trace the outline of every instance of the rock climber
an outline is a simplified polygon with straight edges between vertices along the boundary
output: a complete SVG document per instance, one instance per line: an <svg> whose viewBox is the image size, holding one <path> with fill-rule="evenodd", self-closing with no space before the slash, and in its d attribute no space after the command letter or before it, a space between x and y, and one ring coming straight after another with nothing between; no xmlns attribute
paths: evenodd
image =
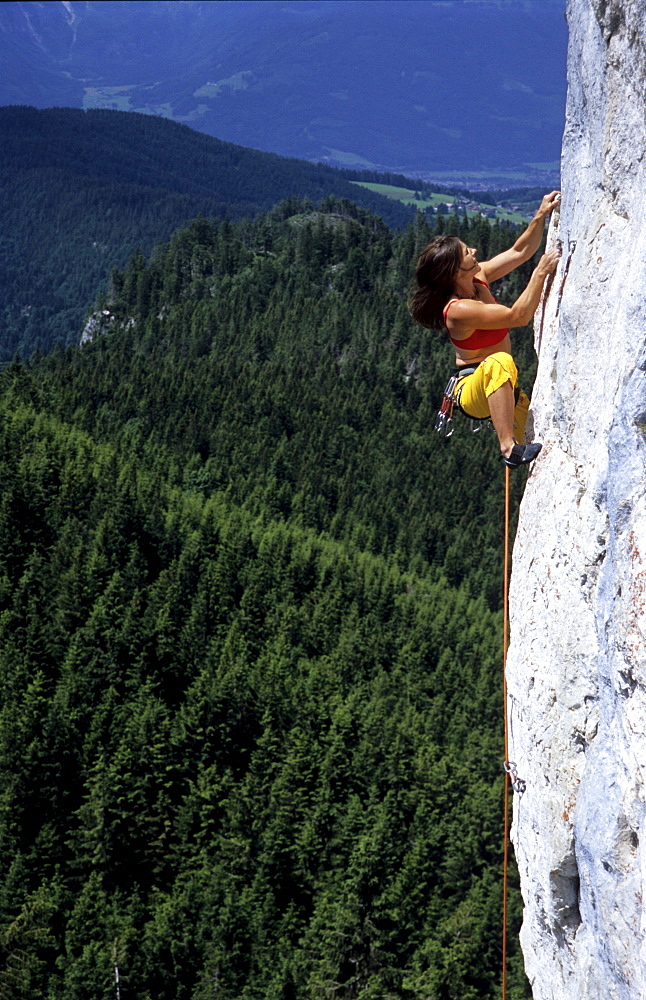
<svg viewBox="0 0 646 1000"><path fill-rule="evenodd" d="M561 252L552 250L541 257L525 289L510 308L498 303L489 288L490 283L504 276L533 256L541 242L545 220L559 202L561 193L553 191L544 196L533 219L511 248L484 262L478 262L476 252L457 237L446 235L434 238L420 255L416 267L414 292L410 305L411 314L417 323L429 329L445 328L454 347L457 382L454 389L454 397L460 409L470 417L479 419L490 418L497 433L503 463L512 468L531 462L540 452L542 444L523 442L529 404L528 396L517 388L518 372L512 357L509 329L527 324L537 308L545 280L556 268Z"/></svg>

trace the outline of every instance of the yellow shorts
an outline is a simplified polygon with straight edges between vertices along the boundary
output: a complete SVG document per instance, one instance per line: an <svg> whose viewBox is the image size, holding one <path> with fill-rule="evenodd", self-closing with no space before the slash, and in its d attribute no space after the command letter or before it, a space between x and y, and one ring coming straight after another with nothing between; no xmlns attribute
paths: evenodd
<svg viewBox="0 0 646 1000"><path fill-rule="evenodd" d="M506 352L497 352L486 358L471 375L466 376L458 381L456 393L460 407L470 418L487 419L490 415L487 397L509 380L516 389L518 377L517 369L512 357ZM517 390L514 417L514 436L519 443L523 442L529 407L529 399L522 390Z"/></svg>

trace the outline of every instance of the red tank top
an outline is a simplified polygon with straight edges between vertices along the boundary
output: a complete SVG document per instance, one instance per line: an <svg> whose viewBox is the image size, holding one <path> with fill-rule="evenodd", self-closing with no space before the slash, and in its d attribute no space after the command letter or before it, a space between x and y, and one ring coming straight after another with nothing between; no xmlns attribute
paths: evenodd
<svg viewBox="0 0 646 1000"><path fill-rule="evenodd" d="M454 345L463 349L474 351L493 346L501 342L509 332L508 328L504 329L486 330L475 329L467 338L456 340L449 334L449 338ZM459 298L454 298L444 307L443 314L445 322L448 310L454 301L459 301ZM474 283L489 287L486 282L474 278Z"/></svg>

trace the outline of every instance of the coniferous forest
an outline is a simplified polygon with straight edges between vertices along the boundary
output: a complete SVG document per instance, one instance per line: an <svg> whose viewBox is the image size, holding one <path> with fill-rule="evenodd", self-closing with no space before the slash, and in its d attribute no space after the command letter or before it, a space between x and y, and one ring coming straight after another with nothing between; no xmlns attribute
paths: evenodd
<svg viewBox="0 0 646 1000"><path fill-rule="evenodd" d="M92 342L7 365L0 373L1 496L0 567L1 774L0 997L60 1000L493 1000L500 992L503 750L501 628L503 474L495 438L487 429L473 436L464 417L449 441L433 433L433 421L452 360L444 337L414 326L405 302L415 256L434 233L422 218L400 233L352 203L329 198L318 206L293 198L251 221L196 220L146 257L137 252L123 270L114 269L96 305ZM509 227L448 217L436 221L490 256L515 239ZM516 943L521 900L514 890L508 996L513 1000L530 997ZM516 354L529 389L532 363L529 331L516 332ZM513 297L528 278L529 264L496 290L501 299ZM513 474L514 502L520 499L525 473Z"/></svg>
<svg viewBox="0 0 646 1000"><path fill-rule="evenodd" d="M156 242L169 238L177 228L196 216L237 220L266 212L281 200L296 195L317 201L328 195L350 198L359 205L381 215L390 226L405 226L412 212L397 202L350 183L345 172L226 143L165 119L128 112L58 108L2 107L0 117L0 363L18 354L29 356L36 348L46 353L55 342L75 343L82 320L113 264L122 267L137 249L149 254Z"/></svg>

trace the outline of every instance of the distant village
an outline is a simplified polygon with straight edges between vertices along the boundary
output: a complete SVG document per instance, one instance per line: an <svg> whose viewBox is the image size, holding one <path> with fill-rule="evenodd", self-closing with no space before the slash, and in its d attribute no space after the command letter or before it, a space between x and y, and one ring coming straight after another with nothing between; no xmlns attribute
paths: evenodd
<svg viewBox="0 0 646 1000"><path fill-rule="evenodd" d="M449 201L441 201L424 207L425 214L442 215L457 214L462 216L467 215L471 217L476 215L493 220L500 218L507 219L511 216L516 215L530 218L532 213L528 212L526 205L518 204L509 204L504 206L484 204L475 200L454 197ZM426 200L423 194L415 191L415 198L421 201Z"/></svg>

